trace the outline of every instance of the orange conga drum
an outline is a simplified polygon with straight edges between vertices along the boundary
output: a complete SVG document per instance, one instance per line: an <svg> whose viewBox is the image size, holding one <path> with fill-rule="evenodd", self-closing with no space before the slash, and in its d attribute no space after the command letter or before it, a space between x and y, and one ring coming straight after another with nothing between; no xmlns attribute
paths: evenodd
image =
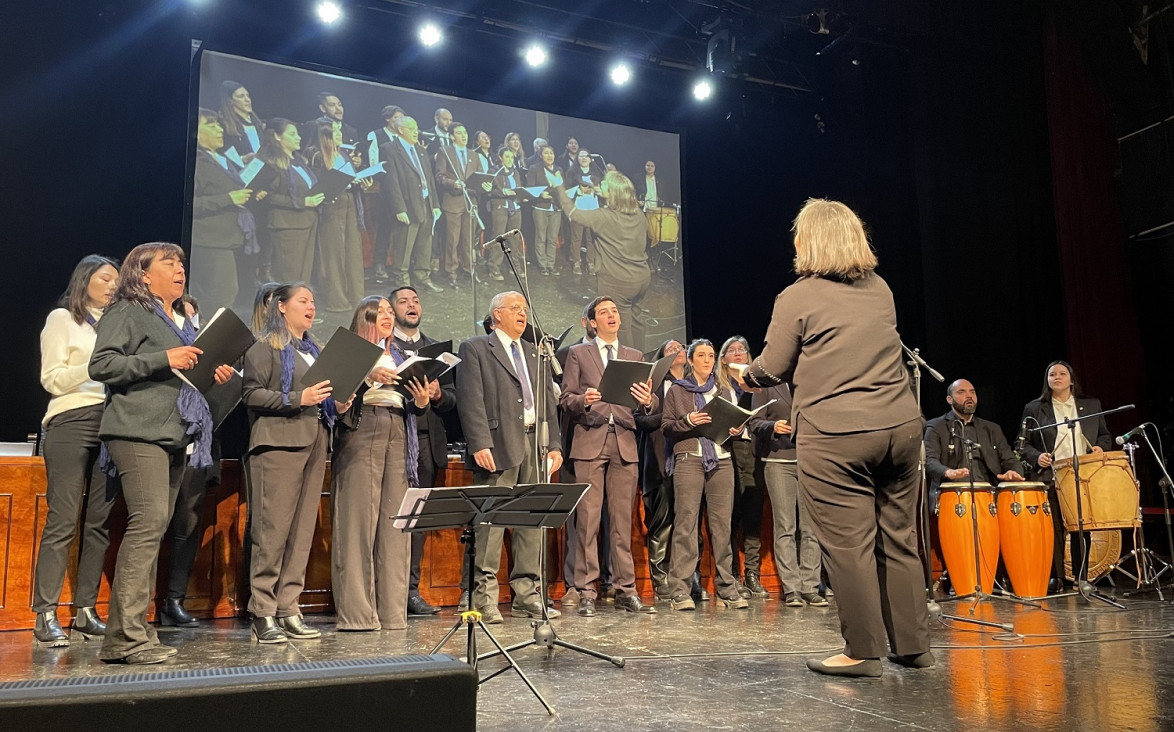
<svg viewBox="0 0 1174 732"><path fill-rule="evenodd" d="M1050 505L1047 499L1046 485L1038 482L1004 482L997 486L997 517L1003 561L1015 593L1024 597L1041 597L1047 594L1047 586L1052 567L1053 549L1053 528Z"/></svg>
<svg viewBox="0 0 1174 732"><path fill-rule="evenodd" d="M995 490L989 483L975 481L972 493L970 482L947 482L940 485L938 524L941 548L952 585L958 594L966 594L974 589L976 569L972 512L977 511L977 515L982 592L992 593L1000 549Z"/></svg>

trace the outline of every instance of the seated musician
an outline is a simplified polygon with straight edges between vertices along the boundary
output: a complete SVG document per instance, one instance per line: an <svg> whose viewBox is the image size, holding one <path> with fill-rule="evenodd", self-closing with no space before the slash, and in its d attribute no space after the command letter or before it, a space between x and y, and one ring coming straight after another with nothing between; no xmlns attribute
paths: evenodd
<svg viewBox="0 0 1174 732"><path fill-rule="evenodd" d="M924 438L926 447L926 466L930 489L931 506L936 506L941 482L969 482L972 468L975 483L983 482L994 485L1001 481L1024 481L1024 477L1018 471L1021 467L998 424L976 417L977 396L973 385L963 378L950 383L945 400L951 407L948 412L927 422ZM979 444L974 450L973 463L968 468L966 447L963 438Z"/></svg>

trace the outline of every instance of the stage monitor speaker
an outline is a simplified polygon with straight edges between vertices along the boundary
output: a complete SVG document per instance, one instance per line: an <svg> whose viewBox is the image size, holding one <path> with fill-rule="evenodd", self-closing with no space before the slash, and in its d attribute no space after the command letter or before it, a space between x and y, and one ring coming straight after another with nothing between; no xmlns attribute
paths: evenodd
<svg viewBox="0 0 1174 732"><path fill-rule="evenodd" d="M445 655L413 655L394 657L176 671L119 671L93 676L0 683L0 726L6 730L72 730L128 732L142 730L177 732L181 730L260 732L267 730L337 730L388 729L476 730L477 673L469 666Z"/></svg>

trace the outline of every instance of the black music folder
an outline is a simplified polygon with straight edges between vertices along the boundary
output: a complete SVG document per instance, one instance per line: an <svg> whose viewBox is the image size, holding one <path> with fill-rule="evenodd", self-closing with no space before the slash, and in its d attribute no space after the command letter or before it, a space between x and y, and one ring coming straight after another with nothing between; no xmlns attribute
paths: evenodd
<svg viewBox="0 0 1174 732"><path fill-rule="evenodd" d="M311 386L328 379L332 388L332 394L338 401L344 401L351 395L356 393L359 387L384 352L383 348L340 326L336 330L313 364L302 378L301 383L305 386Z"/></svg>
<svg viewBox="0 0 1174 732"><path fill-rule="evenodd" d="M201 327L193 345L203 351L194 367L184 371L172 370L181 378L205 395L215 385L214 372L219 365L234 365L255 340L251 331L231 309L221 308Z"/></svg>
<svg viewBox="0 0 1174 732"><path fill-rule="evenodd" d="M239 372L234 371L232 377L224 384L214 384L205 394L211 414L214 428L218 428L221 424L241 402L243 387L243 378Z"/></svg>
<svg viewBox="0 0 1174 732"><path fill-rule="evenodd" d="M730 439L729 429L744 427L751 417L777 400L774 399L752 410L746 410L734 404L719 396L715 396L704 408L699 411L710 415L712 422L700 425L696 428L700 435L712 440L719 445Z"/></svg>
<svg viewBox="0 0 1174 732"><path fill-rule="evenodd" d="M635 409L640 406L630 392L630 388L634 383L645 382L652 378L654 395L656 392L656 385L663 381L677 354L673 354L659 359L655 364L639 361L630 361L614 358L609 361L600 382L601 401L618 406Z"/></svg>
<svg viewBox="0 0 1174 732"><path fill-rule="evenodd" d="M396 368L399 379L394 388L409 402L413 399L407 387L407 382L417 378L422 384L428 381L438 380L454 368L461 360L450 352L442 352L435 358L429 358L418 354L407 359Z"/></svg>
<svg viewBox="0 0 1174 732"><path fill-rule="evenodd" d="M335 169L318 172L318 181L309 192L309 196L324 194L324 202L330 203L336 200L355 180L355 173L348 173Z"/></svg>

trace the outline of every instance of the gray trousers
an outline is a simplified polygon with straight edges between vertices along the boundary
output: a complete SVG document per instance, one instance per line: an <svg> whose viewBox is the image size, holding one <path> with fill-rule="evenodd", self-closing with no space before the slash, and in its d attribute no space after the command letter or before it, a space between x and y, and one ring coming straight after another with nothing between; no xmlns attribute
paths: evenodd
<svg viewBox="0 0 1174 732"><path fill-rule="evenodd" d="M155 444L109 439L108 449L118 471L128 516L127 526L119 549L111 592L106 631L99 656L104 660L117 660L160 644L154 626L147 623L146 618L154 587L160 543L168 526L185 468L186 457L182 449L169 451Z"/></svg>
<svg viewBox="0 0 1174 732"><path fill-rule="evenodd" d="M313 225L305 229L270 229L269 234L273 249L273 258L271 271L274 281L283 282L310 282L313 274L313 265L317 239L317 218L315 216Z"/></svg>
<svg viewBox="0 0 1174 732"><path fill-rule="evenodd" d="M69 561L69 549L81 517L83 529L79 542L77 576L72 601L77 608L95 606L109 539L107 521L115 496L116 484L108 480L97 464L100 446L98 434L103 412L103 404L69 410L54 416L45 428L44 453L47 481L46 496L48 511L38 550L34 581L33 610L38 613L56 610Z"/></svg>
<svg viewBox="0 0 1174 732"><path fill-rule="evenodd" d="M623 280L612 279L609 275L601 272L597 279L597 291L611 297L620 312L620 327L618 336L620 343L637 343L638 339L634 335L635 320L634 309L644 298L650 286L651 280L651 271L646 268L631 277Z"/></svg>
<svg viewBox="0 0 1174 732"><path fill-rule="evenodd" d="M796 463L786 463L766 461L764 465L764 477L772 508L773 522L773 549L775 565L784 596L793 593L816 593L820 580L821 561L819 544L815 537L806 506L799 498L798 469Z"/></svg>
<svg viewBox="0 0 1174 732"><path fill-rule="evenodd" d="M616 433L608 433L602 454L596 459L580 459L574 461L574 470L577 482L591 485L575 510L576 542L574 564L574 584L583 598L596 599L596 583L601 576L598 558L600 552L601 514L605 504L609 520L607 545L610 545L611 583L620 596L636 595L634 564L631 547L631 518L637 487L638 463L622 461Z"/></svg>
<svg viewBox="0 0 1174 732"><path fill-rule="evenodd" d="M924 422L919 418L889 429L849 434L824 434L800 416L796 431L801 492L822 550L831 585L835 588L838 613L847 656L857 659L880 658L889 650L902 656L929 651L928 615L921 561L916 551L918 468Z"/></svg>
<svg viewBox="0 0 1174 732"><path fill-rule="evenodd" d="M406 225L396 220L392 213L392 255L394 266L392 286L404 286L412 284L409 273L419 282L427 281L430 277L433 240L431 213L426 221L413 223Z"/></svg>
<svg viewBox="0 0 1174 732"><path fill-rule="evenodd" d="M554 269L557 251L557 243L562 217L558 210L545 211L534 208L533 213L535 228L535 257L540 267L550 270Z"/></svg>
<svg viewBox="0 0 1174 732"><path fill-rule="evenodd" d="M517 606L541 603L540 572L540 548L542 531L538 529L511 529L511 561L510 582L513 593L513 604ZM497 605L499 594L497 575L500 565L505 528L480 525L475 529L476 545L474 578L476 584L471 594L472 608L483 608ZM511 485L537 482L538 473L533 454L534 434L527 434L528 446L524 460L520 465L493 473L475 469L474 483L480 485Z"/></svg>
<svg viewBox="0 0 1174 732"><path fill-rule="evenodd" d="M740 576L739 563L738 530L741 529L742 547L745 554L744 569L748 572L761 572L761 531L763 504L763 487L757 483L756 464L752 442L735 438L725 444L731 452L735 473L735 489L731 530L732 555L734 576Z"/></svg>
<svg viewBox="0 0 1174 732"><path fill-rule="evenodd" d="M715 566L715 589L722 599L736 599L738 595L732 570L732 554L729 535L734 489L733 467L729 458L719 460L717 468L707 474L702 470L702 457L681 454L676 456L672 482L674 493L673 537L670 552L670 566L669 589L673 597L689 594L692 576L698 564L699 518L701 503L704 494Z"/></svg>
<svg viewBox="0 0 1174 732"><path fill-rule="evenodd" d="M304 587L306 570L318 516L327 456L327 430L320 425L316 440L304 448L263 448L251 453L248 462L253 496L251 532L253 548L251 556L250 579L251 595L247 608L254 617L287 617L300 614L299 597Z"/></svg>
<svg viewBox="0 0 1174 732"><path fill-rule="evenodd" d="M405 471L406 459L405 419L401 410L377 406L363 406L358 430L340 432L332 463L332 592L337 615L337 627L344 630L403 629L407 627L407 598L412 535L394 527L392 517L397 514L408 487Z"/></svg>

